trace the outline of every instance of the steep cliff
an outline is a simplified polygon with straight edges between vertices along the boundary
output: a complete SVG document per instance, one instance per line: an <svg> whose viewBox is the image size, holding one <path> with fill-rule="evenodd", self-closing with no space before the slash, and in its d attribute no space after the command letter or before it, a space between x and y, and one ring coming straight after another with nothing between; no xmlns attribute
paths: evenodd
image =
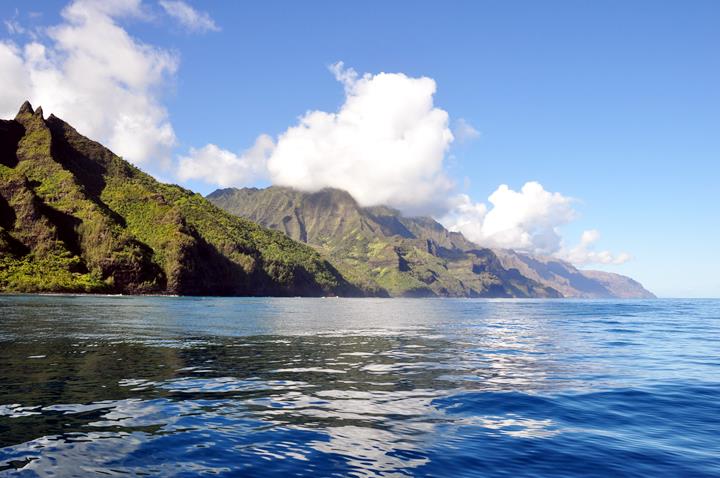
<svg viewBox="0 0 720 478"><path fill-rule="evenodd" d="M505 268L492 250L476 246L457 233L449 232L433 219L425 217L404 217L396 210L386 207L362 208L347 192L335 189L326 189L312 193L301 192L288 188L275 186L265 189L248 188L218 190L208 196L209 200L229 212L283 232L294 239L312 245L352 282L369 293L393 296L500 297L561 297L557 291L525 277L515 270Z"/></svg>
<svg viewBox="0 0 720 478"><path fill-rule="evenodd" d="M81 135L65 122L52 115L45 120L41 108L35 110L26 101L13 121L0 121L0 291L145 293L203 295L293 295L358 294L358 290L349 285L336 270L311 248L293 241L285 235L224 212L199 195L178 186L160 183L97 143Z"/></svg>

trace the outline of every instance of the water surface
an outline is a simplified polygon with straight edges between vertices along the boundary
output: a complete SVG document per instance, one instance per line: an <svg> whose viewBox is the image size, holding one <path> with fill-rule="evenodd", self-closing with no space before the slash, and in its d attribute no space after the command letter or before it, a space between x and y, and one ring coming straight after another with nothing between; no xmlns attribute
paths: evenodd
<svg viewBox="0 0 720 478"><path fill-rule="evenodd" d="M720 301L703 300L605 301L177 298L48 296L0 296L0 475L38 476L136 475L163 476L223 475L228 476L720 476Z"/></svg>

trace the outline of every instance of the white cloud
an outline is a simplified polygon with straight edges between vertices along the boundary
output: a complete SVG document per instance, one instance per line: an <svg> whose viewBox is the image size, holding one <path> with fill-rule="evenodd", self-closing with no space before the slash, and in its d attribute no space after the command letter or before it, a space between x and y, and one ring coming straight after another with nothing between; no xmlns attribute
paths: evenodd
<svg viewBox="0 0 720 478"><path fill-rule="evenodd" d="M11 117L16 113L21 103L23 98L29 96L30 90L26 80L27 74L21 52L17 46L9 42L0 42L0 71L2 71L0 78L0 112L3 117Z"/></svg>
<svg viewBox="0 0 720 478"><path fill-rule="evenodd" d="M431 78L412 78L400 73L359 74L339 63L330 67L337 80L344 85L346 97L338 112L310 111L299 118L299 123L280 134L274 148L267 148L267 176L272 183L309 191L332 187L346 190L363 206L386 204L408 212L442 210L452 184L444 172L443 161L453 136L448 127L448 113L432 105L436 86ZM247 169L241 164L245 155L233 156L232 160L213 161L215 167L228 166L228 169L207 173L199 162L203 159L197 154L195 161L187 162L182 174L184 179L196 178L218 183L217 178L222 178L225 185L243 186L248 184L245 173L235 174L231 168ZM249 168L257 172L258 165Z"/></svg>
<svg viewBox="0 0 720 478"><path fill-rule="evenodd" d="M128 17L144 19L146 15L140 0L75 0L62 10L62 23L46 30L46 42L32 41L21 46L7 41L0 43L0 112L3 117L12 117L25 99L29 99L35 106L42 105L45 112L53 113L69 122L82 133L107 145L117 153L137 164L169 164L171 150L177 141L165 109L158 100L157 92L171 80L177 68L178 60L175 54L143 43L132 37L118 24L118 20Z"/></svg>
<svg viewBox="0 0 720 478"><path fill-rule="evenodd" d="M331 187L347 190L361 204L365 206L387 204L406 211L429 210L440 208L452 184L442 168L445 154L454 137L448 127L448 113L433 106L433 96L437 88L434 80L426 77L412 78L400 73L383 73L359 76L354 70L345 68L341 62L330 67L336 78L344 85L346 97L338 112L310 111L300 118L299 124L288 129L279 136L276 147L268 162L269 175L273 183L310 191Z"/></svg>
<svg viewBox="0 0 720 478"><path fill-rule="evenodd" d="M456 139L460 142L466 142L480 137L480 132L474 127L466 120L461 117L454 122L453 133Z"/></svg>
<svg viewBox="0 0 720 478"><path fill-rule="evenodd" d="M557 230L558 226L567 224L577 217L572 207L572 199L564 196L559 193L546 191L540 183L534 182L527 182L519 192L513 191L506 185L502 185L489 197L489 201L493 206L485 218L483 231L490 240L499 244L508 243L519 244L523 247L531 247L539 251L552 251L557 249L561 242L561 237Z"/></svg>
<svg viewBox="0 0 720 478"><path fill-rule="evenodd" d="M600 237L598 230L585 230L582 234L580 243L574 247L569 249L560 251L557 256L576 265L599 264L612 264L617 265L625 263L632 258L629 254L625 253L614 254L609 251L595 251L594 246Z"/></svg>
<svg viewBox="0 0 720 478"><path fill-rule="evenodd" d="M207 12L201 12L196 10L191 6L185 2L180 0L160 0L160 4L167 14L172 17L188 30L193 32L204 33L210 31L221 31L215 22Z"/></svg>
<svg viewBox="0 0 720 478"><path fill-rule="evenodd" d="M608 251L594 251L594 245L599 238L599 232L595 230L584 231L579 244L571 248L566 248L559 228L573 221L579 216L573 207L573 199L556 192L548 192L539 182L527 182L518 192L503 184L488 198L491 208L482 203L473 202L469 196L463 194L450 198L450 211L438 220L450 230L460 232L473 242L486 247L515 249L536 254L549 254L577 265L598 264L622 264L631 258L627 253L615 254Z"/></svg>
<svg viewBox="0 0 720 478"><path fill-rule="evenodd" d="M479 244L484 240L483 226L487 212L487 206L481 202L475 202L466 194L459 194L449 199L449 209L443 216L439 218L439 222L451 231L460 232L467 238Z"/></svg>
<svg viewBox="0 0 720 478"><path fill-rule="evenodd" d="M452 186L444 171L443 164L445 153L454 138L448 127L448 113L432 105L436 86L434 80L426 77L412 78L400 73L383 73L359 76L354 70L345 68L341 62L330 67L332 71L345 88L345 102L336 113L310 111L300 118L299 124L290 128L279 136L275 150L268 160L269 175L273 183L310 191L331 187L347 190L361 204L366 206L386 204L408 211L438 208L438 199L443 199Z"/></svg>
<svg viewBox="0 0 720 478"><path fill-rule="evenodd" d="M577 216L572 206L573 200L559 193L553 193L545 190L541 184L536 182L527 182L520 191L515 191L502 184L488 199L493 208L488 209L483 203L475 203L466 195L460 195L453 199L452 210L439 221L452 230L462 232L468 239L479 244L490 247L513 248L538 253L552 253L560 250L562 239L558 227L570 222Z"/></svg>
<svg viewBox="0 0 720 478"><path fill-rule="evenodd" d="M240 184L249 184L267 175L266 162L274 147L273 139L266 135L260 135L252 147L239 155L220 148L213 144L209 144L199 149L191 148L188 155L180 157L178 175L181 180L197 179L224 187Z"/></svg>

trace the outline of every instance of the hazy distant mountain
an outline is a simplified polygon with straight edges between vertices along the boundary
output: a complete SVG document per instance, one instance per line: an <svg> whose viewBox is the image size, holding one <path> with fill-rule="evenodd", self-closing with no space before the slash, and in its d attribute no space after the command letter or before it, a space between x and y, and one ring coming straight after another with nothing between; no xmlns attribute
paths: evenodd
<svg viewBox="0 0 720 478"><path fill-rule="evenodd" d="M603 297L626 298L643 298L647 299L656 298L654 294L644 288L641 283L629 277L614 273L592 270L584 270L580 272L587 277L591 278L602 284L610 294Z"/></svg>
<svg viewBox="0 0 720 478"><path fill-rule="evenodd" d="M569 263L551 257L531 255L510 250L495 250L503 266L516 269L525 276L542 283L557 290L566 297L589 298L655 298L653 294L645 289L639 282L625 276L608 272L588 270L579 270Z"/></svg>
<svg viewBox="0 0 720 478"><path fill-rule="evenodd" d="M372 293L396 296L535 297L653 297L638 283L621 275L591 271L581 271L566 262L548 258L540 258L507 250L493 250L477 246L459 233L451 232L430 217L404 217L398 211L384 206L363 208L345 191L330 189L309 193L283 187L273 186L265 189L250 188L217 190L208 196L209 200L231 213L284 232L294 239L314 246L351 282Z"/></svg>
<svg viewBox="0 0 720 478"><path fill-rule="evenodd" d="M161 184L97 143L78 134L71 126L52 115L45 121L40 108L34 110L26 101L13 121L0 121L0 291L63 291L232 295L313 295L358 293L338 273L311 248L293 241L285 235L225 213L200 196L178 186Z"/></svg>

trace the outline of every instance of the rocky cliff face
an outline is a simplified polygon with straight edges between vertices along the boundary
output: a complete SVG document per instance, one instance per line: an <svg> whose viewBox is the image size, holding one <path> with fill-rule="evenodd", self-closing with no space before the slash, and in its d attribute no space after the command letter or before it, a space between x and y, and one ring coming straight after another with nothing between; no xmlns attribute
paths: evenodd
<svg viewBox="0 0 720 478"><path fill-rule="evenodd" d="M648 298L654 296L632 279L615 274L579 270L570 264L553 258L537 257L508 250L493 250L477 246L458 233L450 232L430 217L404 217L397 211L384 206L361 208L347 192L334 189L326 189L312 193L274 186L266 189L249 188L217 190L208 196L209 200L231 213L283 232L295 239L312 245L351 281L367 291L395 296L509 297Z"/></svg>
<svg viewBox="0 0 720 478"><path fill-rule="evenodd" d="M326 189L313 193L305 193L287 188L274 186L266 189L247 188L218 190L208 196L209 200L227 211L285 233L294 239L311 245L319 251L350 281L370 294L396 296L501 297L561 297L558 292L503 266L493 251L472 244L459 234L448 231L431 218L409 218L388 207L361 208L347 192L334 189Z"/></svg>
<svg viewBox="0 0 720 478"><path fill-rule="evenodd" d="M358 290L349 285L334 268L309 247L295 242L283 234L226 213L196 194L177 186L159 183L99 144L77 133L71 126L52 115L45 120L41 108L35 110L26 101L13 121L0 121L0 291L45 292L89 292L236 295L298 295L357 294Z"/></svg>

